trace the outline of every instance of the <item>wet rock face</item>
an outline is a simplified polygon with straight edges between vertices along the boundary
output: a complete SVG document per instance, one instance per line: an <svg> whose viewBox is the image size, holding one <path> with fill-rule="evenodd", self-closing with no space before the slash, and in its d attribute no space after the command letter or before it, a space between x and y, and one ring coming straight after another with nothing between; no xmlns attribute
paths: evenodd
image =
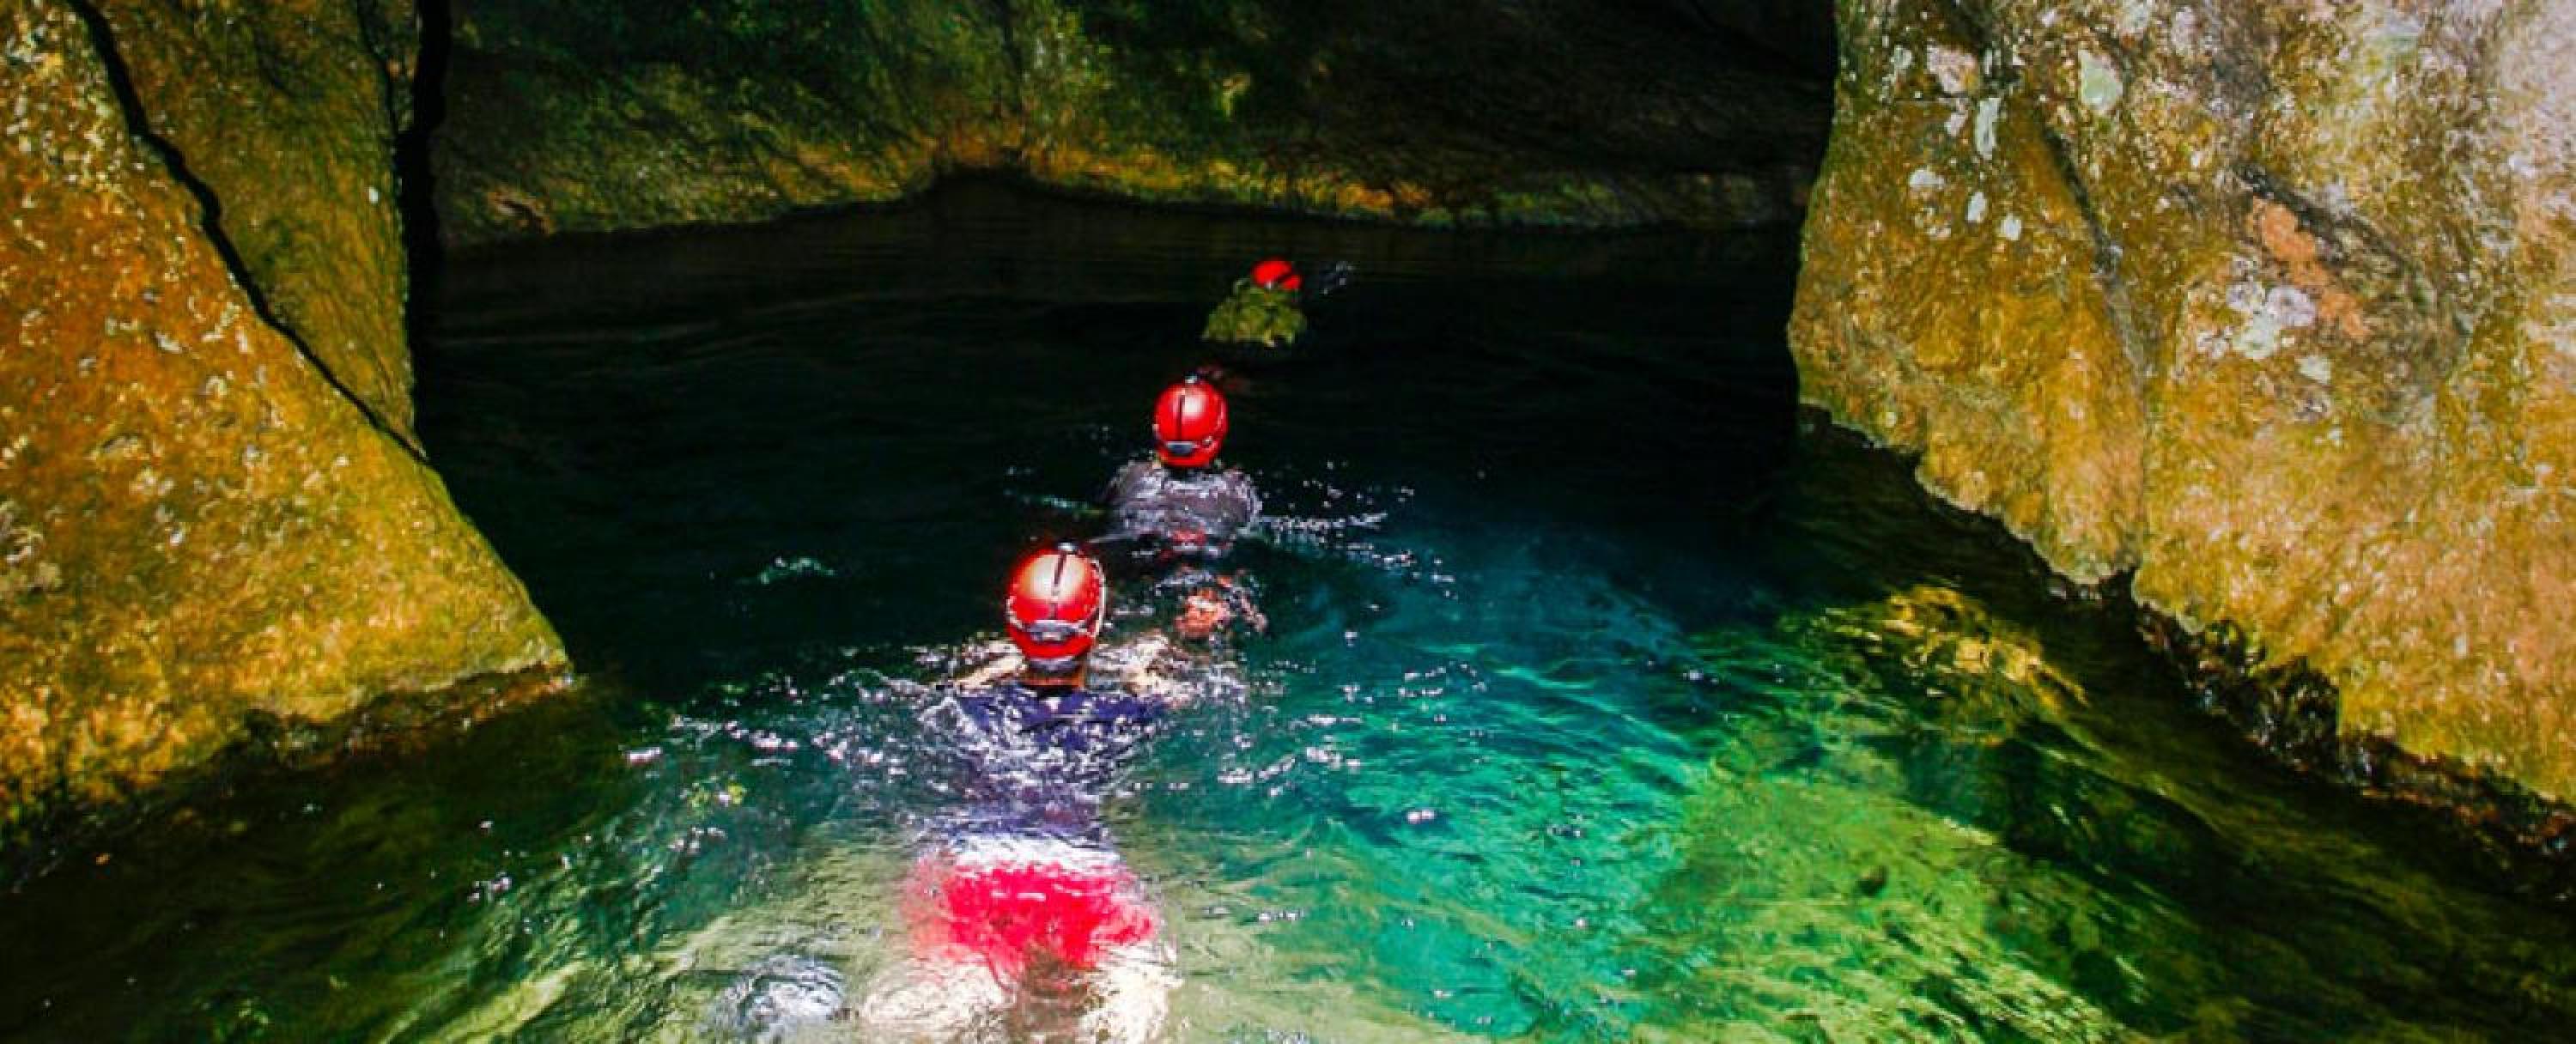
<svg viewBox="0 0 2576 1044"><path fill-rule="evenodd" d="M403 325L407 278L393 161L394 138L408 119L418 26L410 0L307 0L254 4L159 0L90 0L153 133L164 140L219 202L218 224L275 318L371 410L407 435L411 422L411 372Z"/></svg>
<svg viewBox="0 0 2576 1044"><path fill-rule="evenodd" d="M1792 218L1819 153L1827 115L1825 10L1812 4L1671 0L1624 5L1463 0L1428 5L1329 0L1301 5L1105 0L832 0L823 4L754 0L603 4L555 0L473 0L456 4L448 119L437 140L437 191L444 238L461 244L549 233L764 218L802 206L894 198L951 169L1009 169L1058 185L1151 200L1243 203L1437 223L1510 222L1612 224L1673 220L1719 225Z"/></svg>
<svg viewBox="0 0 2576 1044"><path fill-rule="evenodd" d="M374 261L340 269L342 259L400 257L372 203L334 188L383 177L381 156L352 171L313 156L311 176L259 171L261 115L214 114L211 101L131 105L163 82L128 61L245 46L302 47L271 35L302 24L291 19L247 32L215 15L46 0L0 4L0 200L0 309L12 331L0 344L0 842L12 839L44 812L109 801L203 760L244 735L250 721L334 722L381 693L434 690L466 676L561 662L559 643L395 426L395 384L326 368L363 355L399 361L401 342L366 341L335 357L324 348L328 336L398 337L400 293ZM295 82L291 59L269 55L198 59ZM187 90L236 91L238 105L260 111L269 83L189 82ZM231 231L269 221L296 223L253 247L232 242ZM187 147L243 147L252 157L196 164ZM304 345L270 320L249 287L260 287ZM348 132L381 141L387 113ZM155 122L161 113L197 112L168 133ZM295 199L259 199L272 175Z"/></svg>
<svg viewBox="0 0 2576 1044"><path fill-rule="evenodd" d="M2131 573L2139 600L2196 628L2224 624L2266 665L2309 664L2339 689L2341 734L2492 773L2562 799L2576 795L2576 322L2576 10L2563 4L1843 0L1836 125L1810 213L1793 339L1806 398L1874 437L1921 454L1922 479L1961 504L1997 515L2068 573L2093 580Z"/></svg>

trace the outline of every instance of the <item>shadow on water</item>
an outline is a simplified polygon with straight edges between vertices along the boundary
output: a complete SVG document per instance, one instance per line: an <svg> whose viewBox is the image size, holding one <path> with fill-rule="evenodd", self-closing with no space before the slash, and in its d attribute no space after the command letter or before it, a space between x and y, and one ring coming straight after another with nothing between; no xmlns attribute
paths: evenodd
<svg viewBox="0 0 2576 1044"><path fill-rule="evenodd" d="M1276 629L1244 650L1245 696L1190 710L1120 785L1108 826L1162 909L1182 980L1172 1010L1180 1039L2052 1040L2550 1036L2576 1008L2576 943L2566 911L2515 900L2470 848L2427 843L2431 821L2367 807L2268 765L2190 707L2179 680L2135 638L2126 606L2063 590L1994 527L1927 503L1899 463L1799 413L1781 344L1794 241L1429 233L1074 203L966 184L902 208L744 229L564 243L456 259L420 360L424 430L442 473L571 642L587 678L573 698L435 742L419 756L260 780L0 901L0 938L24 973L0 982L0 1031L40 1039L661 1039L741 1036L743 984L782 979L820 1007L901 957L896 905L917 828L943 806L944 737L925 726L915 686L959 640L993 634L995 581L1032 541L1088 530L1079 504L1140 442L1143 406L1160 383L1203 361L1196 325L1248 258L1351 259L1363 278L1316 311L1314 343L1290 361L1232 363L1236 456L1284 521L1244 554Z"/></svg>

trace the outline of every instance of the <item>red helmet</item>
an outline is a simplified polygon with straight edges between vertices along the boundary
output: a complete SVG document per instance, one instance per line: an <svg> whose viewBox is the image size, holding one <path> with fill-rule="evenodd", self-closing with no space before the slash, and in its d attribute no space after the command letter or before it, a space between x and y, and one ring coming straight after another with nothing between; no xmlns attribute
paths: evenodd
<svg viewBox="0 0 2576 1044"><path fill-rule="evenodd" d="M1153 418L1158 458L1168 466L1188 468L1204 467L1213 461L1229 428L1227 401L1215 388L1194 375L1167 388L1156 401Z"/></svg>
<svg viewBox="0 0 2576 1044"><path fill-rule="evenodd" d="M1106 613L1106 586L1100 566L1069 543L1028 557L1015 572L1005 600L1008 635L1030 665L1045 673L1065 672L1079 665L1095 644Z"/></svg>
<svg viewBox="0 0 2576 1044"><path fill-rule="evenodd" d="M1280 290L1295 292L1302 288L1302 278L1290 263L1283 258L1271 257L1258 262L1252 269L1251 278L1255 285L1264 289Z"/></svg>

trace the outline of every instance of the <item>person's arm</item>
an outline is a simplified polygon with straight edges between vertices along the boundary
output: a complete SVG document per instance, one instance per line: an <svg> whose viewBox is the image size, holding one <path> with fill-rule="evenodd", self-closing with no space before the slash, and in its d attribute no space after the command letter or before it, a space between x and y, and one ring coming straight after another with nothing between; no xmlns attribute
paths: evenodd
<svg viewBox="0 0 2576 1044"><path fill-rule="evenodd" d="M1021 670L1024 664L1016 649L1003 639L968 648L965 658L968 662L982 661L972 670L951 682L954 686L970 689L989 688Z"/></svg>
<svg viewBox="0 0 2576 1044"><path fill-rule="evenodd" d="M1174 707L1186 705L1196 696L1189 686L1158 669L1166 658L1174 653L1171 641L1159 632L1139 638L1127 651L1127 661L1120 675L1121 687L1129 693Z"/></svg>
<svg viewBox="0 0 2576 1044"><path fill-rule="evenodd" d="M1267 618L1259 609L1249 588L1235 582L1231 577L1220 577L1219 582L1238 617L1251 627L1254 633L1266 635L1268 624Z"/></svg>
<svg viewBox="0 0 2576 1044"><path fill-rule="evenodd" d="M1097 501L1104 507L1114 508L1127 498L1130 488L1138 478L1140 469L1146 462L1132 461L1117 470L1098 494Z"/></svg>

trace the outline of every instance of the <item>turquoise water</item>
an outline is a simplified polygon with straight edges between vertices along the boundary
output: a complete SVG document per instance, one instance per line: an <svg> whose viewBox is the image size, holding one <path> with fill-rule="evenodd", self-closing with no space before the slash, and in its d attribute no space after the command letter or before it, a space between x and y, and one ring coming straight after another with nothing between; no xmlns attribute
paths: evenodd
<svg viewBox="0 0 2576 1044"><path fill-rule="evenodd" d="M1355 262L1360 282L1320 308L1304 355L1235 369L1233 461L1259 481L1282 525L1240 554L1275 628L1229 657L1239 684L1176 718L1106 802L1107 834L1164 917L1174 1040L2132 1040L2554 1039L2576 1008L2576 920L2436 816L2365 804L2269 765L2196 710L2186 685L2136 641L2124 607L2061 588L1993 527L1928 504L1895 462L1799 413L1781 336L1794 240L1458 236L1106 207L963 185L916 206L749 229L546 246L452 263L422 360L423 431L456 493L563 630L583 668L569 699L327 770L250 779L0 898L0 1033L32 1040L557 1040L868 1039L851 1015L908 947L899 902L926 826L953 808L953 744L920 693L962 643L993 637L1000 576L1026 547L1096 525L1078 506L1139 445L1145 406L1162 382L1207 359L1189 337L1244 260L1272 251ZM763 1022L753 998L822 997L819 1022ZM1045 1038L1049 1020L987 1023L983 1036Z"/></svg>

